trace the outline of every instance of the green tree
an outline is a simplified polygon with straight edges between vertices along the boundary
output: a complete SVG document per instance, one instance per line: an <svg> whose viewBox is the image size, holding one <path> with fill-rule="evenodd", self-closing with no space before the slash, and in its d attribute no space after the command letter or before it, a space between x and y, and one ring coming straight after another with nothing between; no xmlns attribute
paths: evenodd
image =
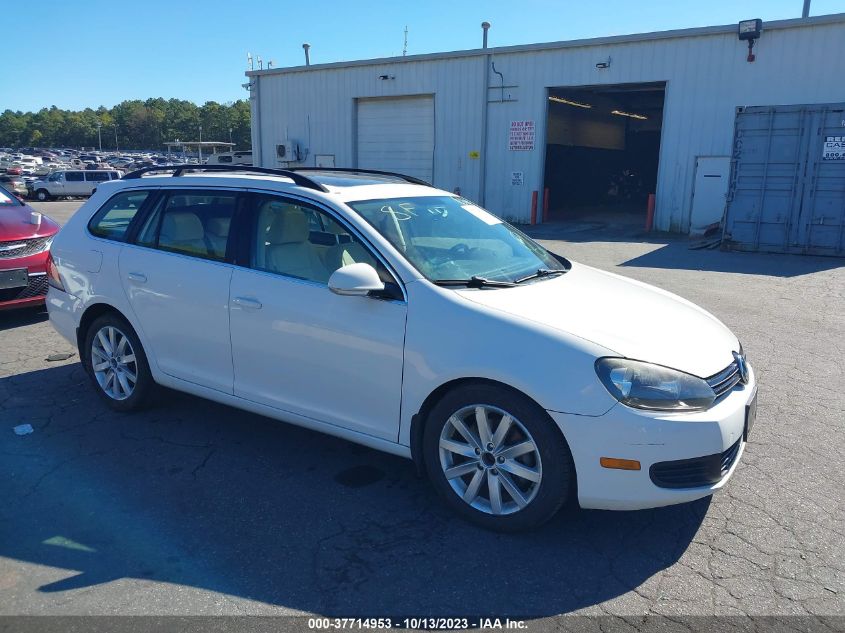
<svg viewBox="0 0 845 633"><path fill-rule="evenodd" d="M164 142L173 140L194 141L199 138L199 125L203 126L203 140L228 141L230 128L232 139L238 149L248 149L251 143L249 102L243 100L222 104L211 100L200 107L189 101L177 99L150 98L146 100L127 100L109 108L101 106L95 110L90 108L78 111L63 110L54 106L34 112L15 112L7 109L0 114L0 146L80 147L98 145L97 125L101 126L103 149L115 149L115 130L119 147L125 149L162 150Z"/></svg>

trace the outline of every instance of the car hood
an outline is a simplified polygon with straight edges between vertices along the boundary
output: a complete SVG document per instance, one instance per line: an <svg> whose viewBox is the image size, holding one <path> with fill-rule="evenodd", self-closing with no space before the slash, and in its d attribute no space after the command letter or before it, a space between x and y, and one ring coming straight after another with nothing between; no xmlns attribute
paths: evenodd
<svg viewBox="0 0 845 633"><path fill-rule="evenodd" d="M705 310L680 297L656 287L573 262L571 270L565 274L511 288L495 289L463 289L456 292L466 299L590 341L608 349L614 354L670 367L701 377L709 377L727 367L733 360L732 351L739 349L739 342L727 327Z"/></svg>
<svg viewBox="0 0 845 633"><path fill-rule="evenodd" d="M41 222L38 226L31 223L31 213L35 210L27 205L9 207L0 205L0 242L48 236L54 234L59 230L59 226L44 214Z"/></svg>

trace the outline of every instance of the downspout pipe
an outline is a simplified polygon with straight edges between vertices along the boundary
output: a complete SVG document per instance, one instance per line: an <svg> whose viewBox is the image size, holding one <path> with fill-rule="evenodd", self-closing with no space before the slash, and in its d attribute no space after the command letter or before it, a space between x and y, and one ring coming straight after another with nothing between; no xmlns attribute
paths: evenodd
<svg viewBox="0 0 845 633"><path fill-rule="evenodd" d="M252 148L253 156L258 158L258 166L264 166L262 150L262 144L261 109L260 92L259 88L260 84L260 75L254 75L249 79L252 83L251 90L251 96L254 100L254 111L255 115L254 119L253 146Z"/></svg>
<svg viewBox="0 0 845 633"><path fill-rule="evenodd" d="M489 95L489 70L492 58L488 52L484 57L481 131L480 155L481 161L479 181L479 203L482 207L485 205L487 156L488 119ZM483 32L483 49L488 50L488 32L491 24L485 21L481 25Z"/></svg>

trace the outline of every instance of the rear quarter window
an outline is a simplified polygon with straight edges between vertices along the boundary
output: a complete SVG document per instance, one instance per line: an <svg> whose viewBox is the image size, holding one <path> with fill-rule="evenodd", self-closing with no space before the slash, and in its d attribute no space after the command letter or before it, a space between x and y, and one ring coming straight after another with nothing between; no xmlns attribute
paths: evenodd
<svg viewBox="0 0 845 633"><path fill-rule="evenodd" d="M134 190L122 192L114 196L101 207L89 222L88 227L90 233L98 237L118 241L124 241L130 224L150 193L149 191L142 191Z"/></svg>

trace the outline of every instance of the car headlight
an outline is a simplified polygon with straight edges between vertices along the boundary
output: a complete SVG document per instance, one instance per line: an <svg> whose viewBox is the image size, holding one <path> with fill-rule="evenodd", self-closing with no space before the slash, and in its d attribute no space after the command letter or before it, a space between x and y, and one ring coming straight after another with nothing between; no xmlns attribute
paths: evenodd
<svg viewBox="0 0 845 633"><path fill-rule="evenodd" d="M599 378L607 390L618 400L628 406L641 409L665 411L696 411L708 409L715 401L715 393L704 379L666 367L623 358L599 358L594 365Z"/></svg>

